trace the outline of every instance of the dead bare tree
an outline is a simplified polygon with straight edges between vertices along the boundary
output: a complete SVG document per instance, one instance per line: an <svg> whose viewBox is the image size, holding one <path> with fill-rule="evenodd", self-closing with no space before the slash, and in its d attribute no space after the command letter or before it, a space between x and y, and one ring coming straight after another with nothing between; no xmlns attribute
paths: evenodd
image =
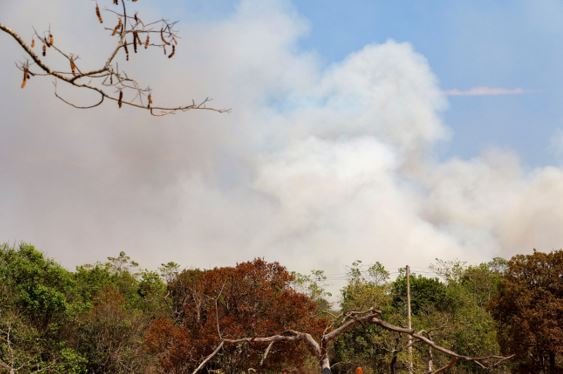
<svg viewBox="0 0 563 374"><path fill-rule="evenodd" d="M381 311L373 309L362 312L354 311L346 313L339 318L326 328L318 342L311 334L299 331L289 330L281 334L264 337L247 337L232 339L220 337L220 342L216 347L200 364L191 374L196 374L206 366L221 350L225 345L248 344L268 344L261 358L260 366L264 363L274 344L280 342L305 342L318 360L321 370L321 374L328 374L332 373L329 355L329 345L343 333L360 324L372 324L377 325L387 330L412 337L413 341L426 345L430 349L437 351L451 358L450 362L445 366L429 373L434 374L445 372L461 361L471 362L484 369L491 369L514 356L500 356L496 355L477 357L463 355L439 345L425 335L423 331L418 332L414 330L394 325L383 320Z"/></svg>
<svg viewBox="0 0 563 374"><path fill-rule="evenodd" d="M79 109L88 109L98 107L108 100L116 103L120 109L125 106L146 110L153 115L158 116L193 110L206 110L222 113L229 110L209 106L210 98L177 106L164 106L155 104L153 95L150 88L141 86L137 80L129 76L120 67L118 61L121 58L129 62L130 56L148 49L160 49L169 60L175 56L178 43L178 35L175 27L176 23L164 19L148 22L144 21L137 12L131 14L128 7L130 2L135 3L139 0L111 0L110 7L102 10L96 1L93 13L101 25L105 24L106 18L116 19L115 23L103 28L115 39L115 47L99 68L84 70L78 55L63 50L62 41L58 40L51 29L41 34L34 30L34 35L29 43L17 32L0 21L0 30L9 35L20 45L30 58L16 64L22 75L21 88L25 88L31 79L37 77L50 77L54 79L55 96L66 104ZM58 82L92 92L99 97L93 104L81 105L63 97L57 90ZM47 55L53 53L57 56L59 64L47 63Z"/></svg>

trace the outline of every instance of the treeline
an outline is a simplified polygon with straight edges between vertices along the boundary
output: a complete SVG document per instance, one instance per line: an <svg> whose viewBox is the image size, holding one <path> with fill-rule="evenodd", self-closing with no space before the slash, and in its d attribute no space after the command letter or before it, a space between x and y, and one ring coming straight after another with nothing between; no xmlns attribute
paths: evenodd
<svg viewBox="0 0 563 374"><path fill-rule="evenodd" d="M319 362L299 333L305 333L319 342L325 332L348 326L326 348L333 373L349 373L362 366L364 373L407 373L411 362L416 373L442 372L469 373L489 371L523 373L561 373L563 369L563 251L516 256L509 260L497 258L477 266L467 266L458 262L437 261L432 268L439 278L413 274L410 278L413 327L420 336L461 355L480 359L466 360L449 356L418 339L409 342L409 334L386 329L386 325L407 326L406 279L404 271L393 279L381 263L367 266L358 261L352 263L337 306L327 302L330 296L323 286L326 277L321 270L306 275L291 273L282 265L258 259L231 267L181 270L179 265L172 262L163 265L156 271L144 270L123 252L103 263L79 266L75 271L68 271L29 244L16 246L0 245L0 373L190 373L199 368L203 372L313 373L319 371ZM367 310L385 324L376 324L359 317ZM273 345L258 338L275 335L279 337Z"/></svg>

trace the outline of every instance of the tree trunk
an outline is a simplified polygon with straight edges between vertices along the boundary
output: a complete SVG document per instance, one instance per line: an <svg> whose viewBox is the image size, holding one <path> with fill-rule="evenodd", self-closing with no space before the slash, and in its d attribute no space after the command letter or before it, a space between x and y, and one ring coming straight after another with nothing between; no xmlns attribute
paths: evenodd
<svg viewBox="0 0 563 374"><path fill-rule="evenodd" d="M331 374L332 372L330 366L330 362L328 357L329 356L325 354L325 356L321 358L320 365L321 363L321 374Z"/></svg>
<svg viewBox="0 0 563 374"><path fill-rule="evenodd" d="M397 365L397 355L398 351L394 350L392 353L392 358L390 364L390 373L392 374L396 374L397 372L396 363Z"/></svg>
<svg viewBox="0 0 563 374"><path fill-rule="evenodd" d="M549 373L557 373L556 363L555 356L555 352L549 352Z"/></svg>

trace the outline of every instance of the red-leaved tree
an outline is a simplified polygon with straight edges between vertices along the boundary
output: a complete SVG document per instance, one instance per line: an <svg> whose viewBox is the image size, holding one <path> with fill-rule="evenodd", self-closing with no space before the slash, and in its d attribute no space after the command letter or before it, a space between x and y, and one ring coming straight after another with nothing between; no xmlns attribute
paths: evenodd
<svg viewBox="0 0 563 374"><path fill-rule="evenodd" d="M169 286L173 302L175 320L155 320L146 335L147 348L158 355L164 372L171 373L193 372L220 344L219 351L205 365L206 369L221 369L230 373L238 373L249 368L280 370L289 366L300 366L310 357L306 343L280 342L268 348L268 343L249 340L241 344L223 345L222 341L244 337L258 337L294 331L306 331L314 336L320 337L327 322L318 317L317 304L305 295L297 292L291 286L292 276L283 266L258 259L253 261L239 264L235 267L216 268L211 270L188 270L181 273Z"/></svg>
<svg viewBox="0 0 563 374"><path fill-rule="evenodd" d="M563 373L563 249L549 253L535 252L530 255L516 255L509 261L507 270L501 281L499 294L492 302L493 314L498 323L498 331L499 341L504 352L516 354L514 371L518 373Z"/></svg>

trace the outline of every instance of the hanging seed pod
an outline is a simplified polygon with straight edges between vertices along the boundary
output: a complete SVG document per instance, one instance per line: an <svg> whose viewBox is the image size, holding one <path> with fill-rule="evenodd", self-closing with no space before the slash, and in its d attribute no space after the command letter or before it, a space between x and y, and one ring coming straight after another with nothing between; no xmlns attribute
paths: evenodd
<svg viewBox="0 0 563 374"><path fill-rule="evenodd" d="M48 45L50 48L53 44L54 46L54 38L53 34L49 33L48 40Z"/></svg>
<svg viewBox="0 0 563 374"><path fill-rule="evenodd" d="M163 51L164 55L167 55L166 45L161 46L163 47Z"/></svg>
<svg viewBox="0 0 563 374"><path fill-rule="evenodd" d="M122 27L122 21L120 17L117 24L114 28L112 32L111 36L115 36L117 33Z"/></svg>
<svg viewBox="0 0 563 374"><path fill-rule="evenodd" d="M144 45L144 48L147 49L148 49L148 48L150 44L150 38L148 34L147 35Z"/></svg>
<svg viewBox="0 0 563 374"><path fill-rule="evenodd" d="M138 36L137 31L134 31L133 34L133 43L134 53L137 53L138 43Z"/></svg>
<svg viewBox="0 0 563 374"><path fill-rule="evenodd" d="M123 104L123 92L124 91L120 90L118 100L118 107L121 108Z"/></svg>
<svg viewBox="0 0 563 374"><path fill-rule="evenodd" d="M165 39L164 32L164 28L161 28L160 32L160 36L162 41L165 45L170 45L170 43Z"/></svg>
<svg viewBox="0 0 563 374"><path fill-rule="evenodd" d="M151 107L153 102L152 100L152 96L153 95L149 94L147 100L148 100L147 107L149 110Z"/></svg>
<svg viewBox="0 0 563 374"><path fill-rule="evenodd" d="M176 46L174 45L172 45L172 51L168 56L168 58L172 58L175 54L176 50Z"/></svg>
<svg viewBox="0 0 563 374"><path fill-rule="evenodd" d="M101 24L102 22L103 24L103 19L101 13L98 3L96 3L96 8L95 10L97 18Z"/></svg>
<svg viewBox="0 0 563 374"><path fill-rule="evenodd" d="M139 23L138 13L136 12L134 15L134 19L136 23Z"/></svg>
<svg viewBox="0 0 563 374"><path fill-rule="evenodd" d="M119 1L117 0L113 0L113 4L116 5L120 4L119 3Z"/></svg>
<svg viewBox="0 0 563 374"><path fill-rule="evenodd" d="M42 47L42 56L45 57L47 52L47 48L46 44L43 44Z"/></svg>
<svg viewBox="0 0 563 374"><path fill-rule="evenodd" d="M32 38L31 44L31 48L35 48L35 38Z"/></svg>
<svg viewBox="0 0 563 374"><path fill-rule="evenodd" d="M22 90L23 89L26 87L27 81L30 77L27 67L24 67L23 70L23 76L21 86Z"/></svg>
<svg viewBox="0 0 563 374"><path fill-rule="evenodd" d="M110 85L113 85L113 74L111 74L110 77Z"/></svg>
<svg viewBox="0 0 563 374"><path fill-rule="evenodd" d="M126 61L129 61L129 55L128 44L126 40L123 45L125 53L126 53Z"/></svg>
<svg viewBox="0 0 563 374"><path fill-rule="evenodd" d="M69 60L70 64L71 71L74 76L78 75L77 74L77 65L75 63L74 56L71 56Z"/></svg>

